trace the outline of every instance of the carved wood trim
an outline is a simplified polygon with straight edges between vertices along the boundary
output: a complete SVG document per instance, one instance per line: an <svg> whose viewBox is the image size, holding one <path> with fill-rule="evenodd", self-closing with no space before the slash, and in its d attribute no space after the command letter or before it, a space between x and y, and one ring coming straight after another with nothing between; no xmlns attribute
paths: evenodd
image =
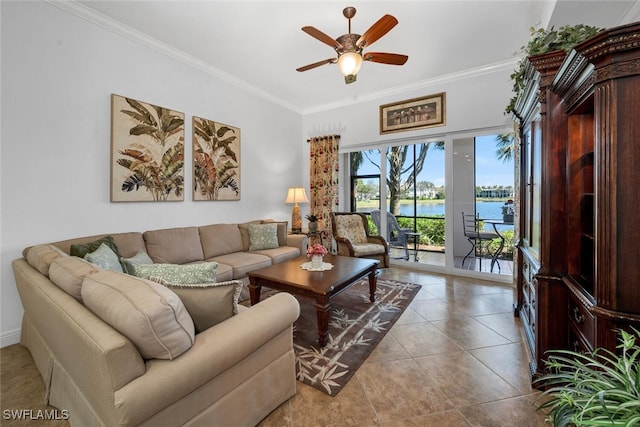
<svg viewBox="0 0 640 427"><path fill-rule="evenodd" d="M595 296L601 307L611 307L612 301L612 294L615 290L615 286L617 274L615 261L616 257L616 231L614 218L616 214L616 198L617 186L614 177L616 172L615 137L612 138L611 132L616 132L612 127L612 111L610 107L612 94L612 85L610 81L599 85L595 91L594 106L598 121L595 131L595 157L596 161L595 180L597 184L595 196L596 216L595 239L598 243L598 250L596 251Z"/></svg>

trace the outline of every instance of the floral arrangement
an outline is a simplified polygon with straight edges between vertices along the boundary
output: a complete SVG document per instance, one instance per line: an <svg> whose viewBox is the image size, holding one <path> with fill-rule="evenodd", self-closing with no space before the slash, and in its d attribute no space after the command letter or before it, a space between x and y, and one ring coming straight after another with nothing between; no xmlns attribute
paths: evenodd
<svg viewBox="0 0 640 427"><path fill-rule="evenodd" d="M509 199L502 207L502 211L503 215L514 215L514 204L513 200Z"/></svg>
<svg viewBox="0 0 640 427"><path fill-rule="evenodd" d="M314 255L319 255L323 256L327 254L328 252L326 247L320 244L315 244L308 248L307 252L307 256L310 257Z"/></svg>

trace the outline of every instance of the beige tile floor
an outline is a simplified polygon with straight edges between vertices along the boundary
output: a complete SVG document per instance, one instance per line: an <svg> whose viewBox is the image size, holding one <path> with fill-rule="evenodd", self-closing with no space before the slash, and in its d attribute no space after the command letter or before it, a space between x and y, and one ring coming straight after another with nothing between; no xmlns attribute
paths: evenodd
<svg viewBox="0 0 640 427"><path fill-rule="evenodd" d="M461 426L512 427L545 426L544 415L535 409L539 392L531 388L528 364L529 356L518 319L513 316L514 289L502 284L414 271L398 268L383 270L385 277L417 283L423 287L410 306L341 392L333 398L304 384L298 382L298 393L263 420L260 427L345 426L382 426L387 427L418 426L457 427Z"/></svg>
<svg viewBox="0 0 640 427"><path fill-rule="evenodd" d="M538 393L529 386L528 352L523 341L519 321L512 315L513 289L502 284L408 270L395 267L382 271L385 277L421 284L422 288L410 306L337 397L332 397L299 382L297 394L279 407L260 423L260 427L363 426L405 427L410 426L458 427L462 426L513 427L545 426L543 415L535 410ZM44 386L27 350L17 344L1 349L1 364L2 407L25 407L47 409L42 403ZM47 426L68 426L67 421L47 422Z"/></svg>

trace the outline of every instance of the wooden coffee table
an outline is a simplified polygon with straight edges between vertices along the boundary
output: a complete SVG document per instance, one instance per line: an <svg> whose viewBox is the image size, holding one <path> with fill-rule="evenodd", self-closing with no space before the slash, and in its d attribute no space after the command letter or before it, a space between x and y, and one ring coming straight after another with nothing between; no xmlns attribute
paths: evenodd
<svg viewBox="0 0 640 427"><path fill-rule="evenodd" d="M250 281L249 286L251 306L260 302L262 286L277 290L315 299L318 324L319 345L324 346L327 342L329 318L332 298L363 277L368 276L371 302L375 301L377 260L330 255L324 255L324 262L333 264L333 269L324 271L309 271L301 268L302 264L310 260L305 255L298 258L247 273Z"/></svg>

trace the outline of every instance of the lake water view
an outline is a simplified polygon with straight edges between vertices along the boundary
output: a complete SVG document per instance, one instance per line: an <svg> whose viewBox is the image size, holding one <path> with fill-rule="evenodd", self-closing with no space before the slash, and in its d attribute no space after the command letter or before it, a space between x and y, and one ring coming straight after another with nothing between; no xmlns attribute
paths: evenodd
<svg viewBox="0 0 640 427"><path fill-rule="evenodd" d="M502 207L505 201L502 200L498 201L476 201L476 211L480 218L491 219L502 219ZM444 200L440 202L431 201L428 203L418 203L416 207L417 211L417 216L428 216L445 215L445 203ZM400 204L400 216L414 216L414 208L413 204ZM364 208L359 211L368 212L374 208ZM500 228L504 227L513 228L512 224L505 226L497 226Z"/></svg>

